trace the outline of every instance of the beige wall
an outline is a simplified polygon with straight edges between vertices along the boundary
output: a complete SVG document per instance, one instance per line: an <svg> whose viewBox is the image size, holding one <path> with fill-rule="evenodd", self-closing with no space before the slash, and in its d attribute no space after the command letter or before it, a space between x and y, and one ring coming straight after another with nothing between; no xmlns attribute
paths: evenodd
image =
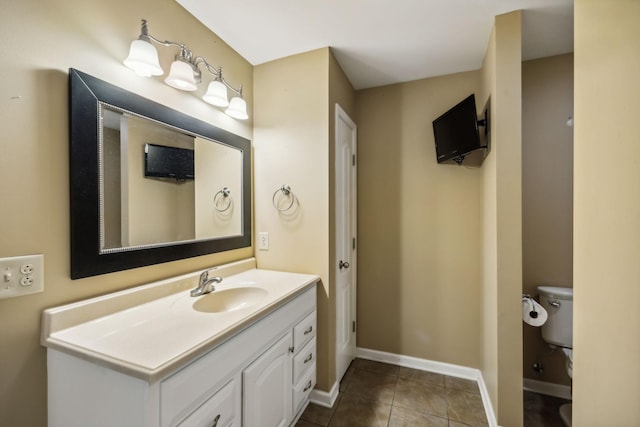
<svg viewBox="0 0 640 427"><path fill-rule="evenodd" d="M206 138L196 137L194 142L196 151L195 164L195 174L197 178L195 182L195 226L196 238L205 238L238 235L242 233L242 156L242 152L236 148L212 142ZM218 192L226 187L230 192L228 199Z"/></svg>
<svg viewBox="0 0 640 427"><path fill-rule="evenodd" d="M256 66L254 71L255 101L254 153L255 157L255 232L269 232L269 251L255 251L259 268L278 269L318 274L323 284L318 288L317 389L328 392L335 383L335 299L332 270L334 217L333 210L334 104L339 102L348 114L354 114L354 90L328 47ZM298 200L289 211L280 213L273 207L273 193L284 184L289 185Z"/></svg>
<svg viewBox="0 0 640 427"><path fill-rule="evenodd" d="M495 412L498 401L498 367L497 326L498 320L497 281L497 218L496 157L492 152L496 137L494 130L497 110L495 102L491 102L491 97L496 91L496 29L494 24L490 37L481 70L482 80L482 95L478 98L483 102L488 103L490 120L490 133L489 137L490 151L482 166L482 203L481 207L482 229L482 272L481 307L482 312L481 355L481 370Z"/></svg>
<svg viewBox="0 0 640 427"><path fill-rule="evenodd" d="M481 329L481 290L480 285L481 263L481 169L437 164L431 121L470 94L480 90L480 72L464 73L363 90L356 92L356 122L358 126L358 227L359 244L358 265L358 346L378 350L467 366L480 367Z"/></svg>
<svg viewBox="0 0 640 427"><path fill-rule="evenodd" d="M573 54L552 57L522 62L522 117L523 235L523 292L536 297L539 285L572 287L573 255L573 128L566 125L567 118L573 115ZM565 355L560 351L550 352L550 347L541 339L541 330L523 323L523 377L554 383L569 385L570 380L565 367ZM532 369L533 362L542 362L544 370L541 375Z"/></svg>
<svg viewBox="0 0 640 427"><path fill-rule="evenodd" d="M251 248L175 262L74 281L69 279L68 112L68 68L73 67L246 137L252 138L252 121L235 121L199 99L204 87L194 94L176 91L163 83L161 79L142 79L127 69L120 63L128 52L129 42L139 35L139 18L149 19L151 33L163 38L185 42L196 52L225 67L225 74L233 84L244 84L244 92L251 109L253 94L252 67L223 42L200 24L172 0L92 2L73 0L56 0L46 1L25 0L4 2L0 19L0 50L4 52L0 74L0 113L3 118L3 133L0 139L0 197L3 201L0 225L0 257L40 253L45 255L45 292L12 299L0 300L0 368L0 424L15 427L46 426L46 370L45 349L39 345L40 313L45 308L101 294L252 255ZM160 48L162 65L167 69L175 51Z"/></svg>
<svg viewBox="0 0 640 427"><path fill-rule="evenodd" d="M332 351L335 334L330 303L331 287L329 274L329 140L328 91L329 49L325 48L256 66L254 73L255 98L254 143L254 168L255 232L269 232L269 251L255 251L259 268L276 269L316 274L322 277L322 285L318 289L318 364L317 387L328 392L334 380L329 368L333 364ZM272 205L273 193L283 185L289 185L297 200L289 211L280 213Z"/></svg>
<svg viewBox="0 0 640 427"><path fill-rule="evenodd" d="M358 346L478 368L482 370L499 423L506 426L522 426L522 337L520 295L522 287L521 128L521 13L515 12L496 17L482 69L477 71L358 91L356 95L356 120L359 132L358 197L359 266L358 273ZM476 92L478 111L482 111L490 97L491 119L491 150L482 167L478 169L436 164L430 121L472 92Z"/></svg>
<svg viewBox="0 0 640 427"><path fill-rule="evenodd" d="M600 1L596 0L575 0L575 49L574 204L574 334L573 413L574 425L583 427L638 425L640 418L640 305L640 261L640 198L637 187L640 182L638 122L640 115L640 51L638 43L640 39L640 2L633 0Z"/></svg>
<svg viewBox="0 0 640 427"><path fill-rule="evenodd" d="M125 116L122 120L122 145L124 153L123 161L128 165L122 172L122 216L123 220L122 241L124 246L132 246L195 239L195 181L178 183L174 180L159 180L145 177L144 168L144 147L146 143L190 149L194 150L194 137L160 125L153 122L133 116Z"/></svg>
<svg viewBox="0 0 640 427"><path fill-rule="evenodd" d="M520 297L522 286L522 256L521 157L521 11L496 16L494 27L482 67L483 101L490 97L491 113L491 151L482 168L482 225L483 229L482 242L482 309L483 313L482 356L482 372L500 425L511 426L523 425L522 382L522 337Z"/></svg>

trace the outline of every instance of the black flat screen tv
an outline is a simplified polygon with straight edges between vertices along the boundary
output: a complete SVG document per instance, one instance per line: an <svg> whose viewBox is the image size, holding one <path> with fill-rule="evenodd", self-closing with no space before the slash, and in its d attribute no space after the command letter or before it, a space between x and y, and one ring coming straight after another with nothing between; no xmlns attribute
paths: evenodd
<svg viewBox="0 0 640 427"><path fill-rule="evenodd" d="M452 160L460 164L466 155L475 150L482 148L479 130L479 125L474 94L472 94L433 121L433 127L437 162L441 163Z"/></svg>
<svg viewBox="0 0 640 427"><path fill-rule="evenodd" d="M194 150L168 146L159 145L147 143L144 147L145 153L145 177L163 178L174 179L179 182L189 181L194 179Z"/></svg>

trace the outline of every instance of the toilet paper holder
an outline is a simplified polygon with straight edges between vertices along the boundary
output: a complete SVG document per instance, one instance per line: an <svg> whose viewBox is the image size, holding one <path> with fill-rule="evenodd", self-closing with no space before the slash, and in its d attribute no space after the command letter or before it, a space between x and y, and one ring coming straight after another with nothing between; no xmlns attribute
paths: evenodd
<svg viewBox="0 0 640 427"><path fill-rule="evenodd" d="M522 297L522 301L524 302L526 301L531 309L529 313L530 317L534 319L538 318L539 313L536 311L535 306L532 301L534 299L528 294L524 294L523 292Z"/></svg>

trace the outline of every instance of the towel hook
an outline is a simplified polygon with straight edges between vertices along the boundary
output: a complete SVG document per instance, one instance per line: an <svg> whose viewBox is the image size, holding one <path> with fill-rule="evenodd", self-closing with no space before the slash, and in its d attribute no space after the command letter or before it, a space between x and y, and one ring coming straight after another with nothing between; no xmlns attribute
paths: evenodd
<svg viewBox="0 0 640 427"><path fill-rule="evenodd" d="M230 209L232 204L232 200L230 194L230 190L226 187L222 188L224 189L218 191L214 196L214 208L219 212L225 212ZM224 200L227 199L227 203L225 207L221 208L217 207L219 202Z"/></svg>
<svg viewBox="0 0 640 427"><path fill-rule="evenodd" d="M275 191L272 198L272 203L275 209L281 212L287 211L292 208L295 201L295 195L291 189L289 185L283 185ZM276 201L277 196L280 192L284 197L289 197L290 201L289 205L281 209Z"/></svg>

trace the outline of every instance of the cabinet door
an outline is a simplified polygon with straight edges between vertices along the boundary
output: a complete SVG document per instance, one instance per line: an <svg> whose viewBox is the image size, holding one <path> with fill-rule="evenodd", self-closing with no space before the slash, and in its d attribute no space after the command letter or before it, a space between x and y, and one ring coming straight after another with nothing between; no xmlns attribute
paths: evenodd
<svg viewBox="0 0 640 427"><path fill-rule="evenodd" d="M243 371L243 424L247 427L287 427L292 420L292 359L290 349L293 335L289 332L279 340Z"/></svg>

